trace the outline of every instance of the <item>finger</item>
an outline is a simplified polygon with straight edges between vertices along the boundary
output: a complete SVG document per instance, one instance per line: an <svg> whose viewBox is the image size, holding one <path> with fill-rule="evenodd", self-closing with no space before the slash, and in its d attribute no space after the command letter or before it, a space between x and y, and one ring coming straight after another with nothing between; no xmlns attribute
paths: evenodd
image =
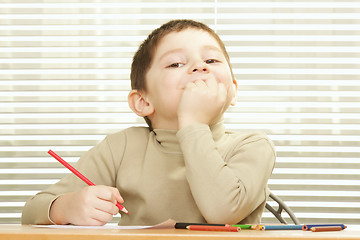
<svg viewBox="0 0 360 240"><path fill-rule="evenodd" d="M101 226L105 225L108 221L102 221L95 218L90 218L84 223L80 225L91 226Z"/></svg>
<svg viewBox="0 0 360 240"><path fill-rule="evenodd" d="M115 199L113 199L116 205L116 202L123 203L124 201L118 189L113 187L109 187L109 188L112 193L112 197Z"/></svg>
<svg viewBox="0 0 360 240"><path fill-rule="evenodd" d="M115 204L114 203L114 202L109 201L101 199L97 199L94 206L95 206L95 209L112 215L116 215L119 211L119 210Z"/></svg>
<svg viewBox="0 0 360 240"><path fill-rule="evenodd" d="M125 202L124 201L120 194L118 189L113 187L103 186L98 186L100 187L98 191L96 197L100 200L96 203L97 205L95 206L99 206L98 209L108 212L114 215L118 213L119 210L117 206L116 207L117 202L121 203Z"/></svg>
<svg viewBox="0 0 360 240"><path fill-rule="evenodd" d="M197 80L193 83L198 87L207 87L207 85L204 80Z"/></svg>
<svg viewBox="0 0 360 240"><path fill-rule="evenodd" d="M210 78L206 80L206 83L209 89L212 90L217 91L218 87L218 84L215 78Z"/></svg>
<svg viewBox="0 0 360 240"><path fill-rule="evenodd" d="M93 213L94 214L90 217L94 222L94 223L98 222L98 224L103 225L107 223L112 220L113 216L113 215L106 212L100 211L102 210L98 210Z"/></svg>
<svg viewBox="0 0 360 240"><path fill-rule="evenodd" d="M118 189L116 188L110 187L106 187L105 191L103 196L106 198L102 198L115 204L118 202L121 203L125 202L124 201L120 194Z"/></svg>
<svg viewBox="0 0 360 240"><path fill-rule="evenodd" d="M187 89L191 89L195 87L196 87L195 83L191 82L190 82L186 83L186 85L184 87L185 91Z"/></svg>
<svg viewBox="0 0 360 240"><path fill-rule="evenodd" d="M117 188L110 187L106 186L97 186L97 189L95 194L98 198L102 199L116 203L115 201L124 202L123 199L120 194Z"/></svg>

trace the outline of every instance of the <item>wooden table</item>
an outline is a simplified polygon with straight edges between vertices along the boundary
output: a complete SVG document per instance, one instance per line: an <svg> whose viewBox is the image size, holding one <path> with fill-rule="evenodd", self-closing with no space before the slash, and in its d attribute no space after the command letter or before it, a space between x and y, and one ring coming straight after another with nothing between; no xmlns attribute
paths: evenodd
<svg viewBox="0 0 360 240"><path fill-rule="evenodd" d="M179 240L223 240L224 238L231 239L248 239L255 240L272 239L291 240L296 239L319 240L329 240L340 239L344 240L353 239L360 239L360 228L353 229L350 227L342 231L328 232L312 232L299 230L285 231L267 231L243 230L240 232L216 232L194 231L179 229L152 229L130 230L106 229L62 229L38 228L27 225L0 225L0 240L39 240L43 239L66 240L110 240L114 239L119 240L168 240L172 239Z"/></svg>

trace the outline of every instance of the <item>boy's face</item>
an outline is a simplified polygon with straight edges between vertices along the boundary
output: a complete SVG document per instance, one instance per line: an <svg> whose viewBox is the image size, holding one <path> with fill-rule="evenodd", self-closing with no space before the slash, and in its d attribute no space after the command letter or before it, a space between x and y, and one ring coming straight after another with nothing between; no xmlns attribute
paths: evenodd
<svg viewBox="0 0 360 240"><path fill-rule="evenodd" d="M232 78L230 68L226 59L217 41L207 32L197 29L190 28L179 32L173 32L166 35L159 43L154 55L153 62L146 75L147 90L146 94L154 109L154 113L149 117L154 128L173 129L178 129L178 121L177 112L179 103L185 87L188 82L194 82L197 80L206 80L212 78L224 84L227 90L227 101L224 109L226 110L230 103L235 103L236 82ZM219 115L223 115L222 111Z"/></svg>

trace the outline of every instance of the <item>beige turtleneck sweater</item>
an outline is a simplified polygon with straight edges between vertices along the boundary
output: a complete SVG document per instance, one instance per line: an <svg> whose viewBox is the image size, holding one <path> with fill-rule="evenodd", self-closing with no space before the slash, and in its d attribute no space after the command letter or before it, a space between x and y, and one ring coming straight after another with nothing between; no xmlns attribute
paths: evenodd
<svg viewBox="0 0 360 240"><path fill-rule="evenodd" d="M258 133L243 134L226 132L221 122L210 128L204 124L197 124L189 126L178 131L166 130L155 130L151 132L146 127L133 127L108 136L101 142L82 156L77 163L75 167L97 185L105 185L117 187L125 201L124 205L131 214L122 216L119 225L154 225L171 218L178 221L187 222L232 223L259 223L265 204L268 193L267 183L275 163L275 157L274 146L265 135ZM28 200L23 210L22 224L52 224L49 215L49 210L52 203L58 196L64 193L79 190L87 185L74 175L70 173L57 183Z"/></svg>

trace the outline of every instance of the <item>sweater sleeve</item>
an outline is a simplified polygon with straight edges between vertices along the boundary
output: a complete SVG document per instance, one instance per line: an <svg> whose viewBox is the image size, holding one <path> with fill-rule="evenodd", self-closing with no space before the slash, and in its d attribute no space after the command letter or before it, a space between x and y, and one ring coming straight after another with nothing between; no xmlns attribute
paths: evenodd
<svg viewBox="0 0 360 240"><path fill-rule="evenodd" d="M209 127L203 124L195 124L182 129L177 134L183 154L186 168L186 176L194 198L199 209L208 223L238 223L249 215L258 207L266 201L266 194L267 182L272 172L275 161L275 152L272 144L265 135L256 134L243 137L236 138L232 141L226 142L226 146L221 148L226 150L220 153L219 149L216 145Z"/></svg>
<svg viewBox="0 0 360 240"><path fill-rule="evenodd" d="M57 183L42 191L29 199L25 205L22 212L22 224L54 224L49 217L50 208L53 201L62 194L79 190L88 185L72 173L69 173ZM110 143L109 136L101 142L83 155L76 164L75 168L96 185L100 185L115 186L116 170L119 164L114 162L114 158L112 148ZM121 149L121 144L117 146ZM119 156L115 156L117 160Z"/></svg>

